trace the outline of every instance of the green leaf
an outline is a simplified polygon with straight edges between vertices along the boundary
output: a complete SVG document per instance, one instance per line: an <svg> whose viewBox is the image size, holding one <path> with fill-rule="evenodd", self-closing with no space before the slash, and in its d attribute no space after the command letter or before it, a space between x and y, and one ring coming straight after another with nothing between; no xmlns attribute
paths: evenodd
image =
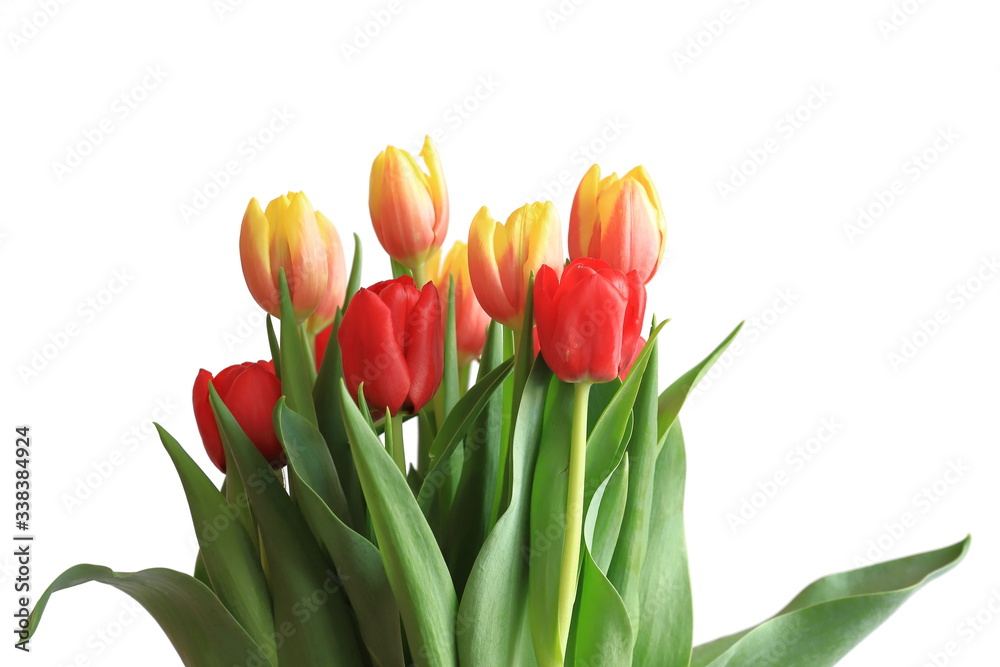
<svg viewBox="0 0 1000 667"><path fill-rule="evenodd" d="M90 582L98 582L114 587L132 597L148 611L167 635L184 664L190 667L217 667L221 665L244 665L255 659L258 664L276 666L229 613L209 588L191 576L167 569L150 569L135 573L118 573L102 566L81 564L67 570L57 577L41 596L31 615L28 631L31 636L35 634L49 599L53 593Z"/></svg>
<svg viewBox="0 0 1000 667"><path fill-rule="evenodd" d="M208 574L205 568L204 560L199 549L195 562L195 565L193 573L194 578L211 588L211 583L208 577Z"/></svg>
<svg viewBox="0 0 1000 667"><path fill-rule="evenodd" d="M457 342L455 304L454 300L455 290L454 276L449 276L449 285L447 307L445 323L443 376L439 391L441 399L441 409L437 416L439 427L454 407L460 395L459 382Z"/></svg>
<svg viewBox="0 0 1000 667"><path fill-rule="evenodd" d="M239 520L239 508L229 504L225 497L171 435L157 423L156 426L160 438L178 473L186 495L200 550L200 556L213 591L223 604L257 644L267 652L272 662L276 661L272 604L267 582L252 540Z"/></svg>
<svg viewBox="0 0 1000 667"><path fill-rule="evenodd" d="M250 508L258 526L273 600L275 629L280 635L277 641L279 663L285 665L308 665L321 658L337 664L360 665L361 656L339 578L331 569L298 509L286 493L280 480L243 431L211 385L210 397L229 463L238 469Z"/></svg>
<svg viewBox="0 0 1000 667"><path fill-rule="evenodd" d="M628 490L632 475L629 455L626 451L621 463L609 479L603 493L596 519L592 540L593 544L592 551L593 558L601 572L607 574L613 555L615 555L620 536L628 498Z"/></svg>
<svg viewBox="0 0 1000 667"><path fill-rule="evenodd" d="M354 251L351 270L348 279L345 294L345 299L342 310L346 310L348 303L353 296L360 288L360 284L363 261L361 240L358 234L354 232Z"/></svg>
<svg viewBox="0 0 1000 667"><path fill-rule="evenodd" d="M439 666L456 665L455 625L457 601L450 575L436 541L404 478L376 436L367 425L360 411L352 405L345 408L345 423L386 573L400 609L413 659L417 664ZM351 403L346 386L341 384L345 405Z"/></svg>
<svg viewBox="0 0 1000 667"><path fill-rule="evenodd" d="M441 427L430 448L430 466L418 496L418 501L425 515L429 513L439 489L446 478L444 474L444 464L486 407L491 396L500 387L512 368L513 360L506 360L488 373L458 401L454 409Z"/></svg>
<svg viewBox="0 0 1000 667"><path fill-rule="evenodd" d="M280 379L281 375L280 368L280 350L271 315L269 313L266 318L266 325L269 347L276 376Z"/></svg>
<svg viewBox="0 0 1000 667"><path fill-rule="evenodd" d="M659 664L668 667L687 667L691 656L693 624L692 598L687 556L683 515L686 463L683 436L680 421L675 421L666 435L655 466L647 548L640 579L640 589L633 665Z"/></svg>
<svg viewBox="0 0 1000 667"><path fill-rule="evenodd" d="M501 391L493 390L484 408L469 430L464 442L464 457L460 481L448 526L454 532L446 536L446 558L460 599L469 574L488 533L499 465L503 396ZM491 321L480 362L476 386L483 382L489 372L500 366L503 360L503 326Z"/></svg>
<svg viewBox="0 0 1000 667"><path fill-rule="evenodd" d="M608 492L612 480L617 476L628 474L617 472L627 467L627 459L623 458L616 469L595 491L585 517L583 559L576 614L571 641L570 664L591 665L629 665L632 661L633 630L624 603L594 558L595 531L600 513L607 511L613 514L618 511L614 506L605 510L604 503L614 504L621 501L621 493ZM621 486L627 488L627 477ZM658 660L648 664L662 664Z"/></svg>
<svg viewBox="0 0 1000 667"><path fill-rule="evenodd" d="M539 450L534 470L530 502L530 533L528 557L529 569L528 601L531 631L536 659L543 665L562 664L564 656L560 641L559 620L559 590L567 522L568 471L574 410L575 385L555 379L551 384L547 397L541 441L544 445Z"/></svg>
<svg viewBox="0 0 1000 667"><path fill-rule="evenodd" d="M658 401L658 434L660 441L672 425L691 390L697 385L714 364L725 352L745 324L741 322L706 358L678 379L660 394Z"/></svg>
<svg viewBox="0 0 1000 667"><path fill-rule="evenodd" d="M631 465L627 491L628 501L625 505L621 526L610 567L606 568L608 577L622 597L631 619L637 623L639 618L639 597L642 586L641 581L642 566L646 556L657 454L659 450L657 425L658 413L658 343L654 340L649 346L649 359L640 384L633 411L633 430L626 449Z"/></svg>
<svg viewBox="0 0 1000 667"><path fill-rule="evenodd" d="M344 520L358 533L364 530L366 508L343 423L343 409L339 387L340 380L343 376L341 354L337 334L344 313L338 309L313 391L313 399L317 415L317 424L335 465L352 520ZM360 246L356 246L356 266L359 261Z"/></svg>
<svg viewBox="0 0 1000 667"><path fill-rule="evenodd" d="M807 587L774 617L754 627L700 646L693 651L692 667L734 667L744 665L795 667L827 667L835 664L893 613L919 588L954 567L967 553L971 540L967 539L945 548L822 578Z"/></svg>
<svg viewBox="0 0 1000 667"><path fill-rule="evenodd" d="M461 663L469 666L524 665L522 650L530 648L530 633L527 629L529 526L530 497L535 465L539 450L546 394L552 373L539 357L524 385L521 405L512 434L508 470L510 474L511 500L490 533L473 567L461 603L458 620L458 640Z"/></svg>
<svg viewBox="0 0 1000 667"><path fill-rule="evenodd" d="M281 388L288 401L289 407L302 415L313 423L318 423L312 396L312 374L315 368L310 366L296 322L284 269L279 269L279 286L281 317L280 344Z"/></svg>
<svg viewBox="0 0 1000 667"><path fill-rule="evenodd" d="M333 561L355 613L362 638L376 665L402 666L404 662L398 609L379 552L371 542L350 528L331 507L346 502L337 482L336 471L328 449L313 425L279 401L275 411L275 423L289 460L291 481L301 511L313 534L325 548Z"/></svg>
<svg viewBox="0 0 1000 667"><path fill-rule="evenodd" d="M412 272L406 267L394 259L390 258L390 262L392 271L393 279L401 277L404 275L412 276Z"/></svg>
<svg viewBox="0 0 1000 667"><path fill-rule="evenodd" d="M651 333L646 345L634 363L628 376L597 421L588 438L586 477L584 499L584 508L589 506L590 499L597 487L607 479L618 465L627 445L625 437L629 422L632 418L632 410L657 336L669 319L655 326Z"/></svg>

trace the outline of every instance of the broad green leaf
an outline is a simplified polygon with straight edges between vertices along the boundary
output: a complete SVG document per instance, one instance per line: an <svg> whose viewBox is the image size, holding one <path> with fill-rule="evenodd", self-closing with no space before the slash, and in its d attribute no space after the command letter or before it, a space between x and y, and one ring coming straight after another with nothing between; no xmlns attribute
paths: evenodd
<svg viewBox="0 0 1000 667"><path fill-rule="evenodd" d="M195 562L195 565L193 573L194 578L211 588L211 584L205 566L204 560L199 549Z"/></svg>
<svg viewBox="0 0 1000 667"><path fill-rule="evenodd" d="M200 558L213 591L227 609L257 644L267 652L272 661L276 661L274 642L274 627L269 588L253 542L239 520L239 508L229 504L223 495L174 438L158 424L155 424L160 438L180 477L188 503L200 551Z"/></svg>
<svg viewBox="0 0 1000 667"><path fill-rule="evenodd" d="M433 441L430 451L430 466L417 499L423 511L428 514L439 489L446 478L443 472L444 464L486 407L492 394L500 387L512 368L513 360L506 360L488 373L460 399Z"/></svg>
<svg viewBox="0 0 1000 667"><path fill-rule="evenodd" d="M527 612L530 496L535 465L539 450L546 394L552 375L543 360L538 358L524 386L521 404L513 429L508 467L511 491L510 502L490 533L473 567L461 603L458 620L458 641L461 664L470 667L491 667L495 665L524 665L523 652L530 643L530 633L526 632Z"/></svg>
<svg viewBox="0 0 1000 667"><path fill-rule="evenodd" d="M621 387L623 383L618 377L608 382L594 384L591 389L590 397L588 407L588 434L592 431L597 422Z"/></svg>
<svg viewBox="0 0 1000 667"><path fill-rule="evenodd" d="M678 379L660 394L658 401L658 435L660 442L672 425L691 390L697 385L718 359L722 356L741 330L743 326L742 321L706 358Z"/></svg>
<svg viewBox="0 0 1000 667"><path fill-rule="evenodd" d="M656 459L647 548L640 578L638 616L634 625L636 630L633 665L657 664L666 667L688 667L692 644L692 599L687 556L683 516L686 464L683 436L680 421L675 420Z"/></svg>
<svg viewBox="0 0 1000 667"><path fill-rule="evenodd" d="M454 532L446 537L446 556L457 593L461 597L469 574L488 533L499 464L503 398L502 391L494 390L478 418L474 421L464 440L464 457L460 481L448 526ZM491 321L479 367L477 385L483 381L488 374L503 362L503 326Z"/></svg>
<svg viewBox="0 0 1000 667"><path fill-rule="evenodd" d="M284 269L279 269L279 286L281 319L279 359L282 372L281 387L290 407L313 423L318 423L312 396L313 382L312 377L315 367L310 365L296 322Z"/></svg>
<svg viewBox="0 0 1000 667"><path fill-rule="evenodd" d="M642 567L646 555L657 453L659 452L657 424L658 414L658 344L655 340L649 344L649 357L633 410L633 429L627 445L628 457L631 465L627 492L628 501L624 506L624 514L621 520L621 526L610 567L606 568L608 577L623 598L631 620L637 622L639 618L639 601ZM600 565L601 560L595 552L595 557Z"/></svg>
<svg viewBox="0 0 1000 667"><path fill-rule="evenodd" d="M314 426L279 401L275 413L275 422L289 460L291 484L295 490L300 509L313 534L325 548L335 564L337 572L355 612L362 638L376 665L402 666L404 662L398 609L379 552L374 545L349 527L330 507L344 502L328 449Z"/></svg>
<svg viewBox="0 0 1000 667"><path fill-rule="evenodd" d="M129 595L146 609L167 635L184 664L189 667L218 667L222 665L244 665L254 661L258 664L276 666L231 615L209 588L191 576L167 569L150 569L134 573L118 573L102 566L81 564L67 570L57 577L41 596L31 615L28 631L31 636L35 634L49 599L53 593L90 582L97 582L111 586Z"/></svg>
<svg viewBox="0 0 1000 667"><path fill-rule="evenodd" d="M589 505L590 499L597 487L607 479L620 462L627 442L624 437L632 414L632 410L657 336L669 319L655 327L652 331L646 345L634 363L628 376L617 393L613 397L593 428L588 438L586 479L585 486L585 508Z"/></svg>
<svg viewBox="0 0 1000 667"><path fill-rule="evenodd" d="M239 471L250 508L258 526L273 602L275 627L278 634L278 662L283 665L308 665L321 657L336 664L360 665L361 656L339 577L332 571L300 512L286 492L280 480L243 431L214 389L210 386L210 397L228 459Z"/></svg>
<svg viewBox="0 0 1000 667"><path fill-rule="evenodd" d="M600 501L600 509L596 516L596 521L592 540L593 544L592 553L594 560L601 572L607 575L609 567L619 541L628 498L628 490L632 474L631 470L630 455L626 452L621 463L609 479Z"/></svg>
<svg viewBox="0 0 1000 667"><path fill-rule="evenodd" d="M348 506L350 519L341 518L356 531L364 530L365 504L343 422L343 410L339 388L340 381L343 376L340 346L336 336L344 313L338 309L313 391L313 398L317 416L318 427L334 463ZM356 246L356 264L359 260L360 246Z"/></svg>
<svg viewBox="0 0 1000 667"><path fill-rule="evenodd" d="M559 621L559 590L566 531L569 462L570 458L574 405L575 385L555 379L550 386L546 402L540 448L535 465L530 500L530 537L527 557L529 568L528 604L531 630L536 659L543 665L562 664L564 660Z"/></svg>
<svg viewBox="0 0 1000 667"><path fill-rule="evenodd" d="M745 665L793 667L825 667L834 665L855 646L880 625L914 593L924 585L954 567L967 553L970 542L969 537L952 546L822 578L807 587L788 605L769 620L736 634L696 647L691 667L735 667Z"/></svg>
<svg viewBox="0 0 1000 667"><path fill-rule="evenodd" d="M346 386L341 384L345 406L345 424L369 510L384 567L399 607L413 659L417 664L438 667L457 665L455 629L457 601L450 575L435 538L405 480L377 437L367 425L361 413L351 402Z"/></svg>
<svg viewBox="0 0 1000 667"><path fill-rule="evenodd" d="M586 512L584 526L584 545L576 614L571 640L572 644L572 664L583 665L631 665L633 631L624 603L594 558L595 531L600 513L604 511L604 502L613 503L621 501L621 494L609 493L609 485L621 469L627 466L627 459L623 458L616 469L597 489ZM608 512L615 513L616 508L609 508ZM659 660L648 664L660 665ZM627 478L623 486L627 487Z"/></svg>

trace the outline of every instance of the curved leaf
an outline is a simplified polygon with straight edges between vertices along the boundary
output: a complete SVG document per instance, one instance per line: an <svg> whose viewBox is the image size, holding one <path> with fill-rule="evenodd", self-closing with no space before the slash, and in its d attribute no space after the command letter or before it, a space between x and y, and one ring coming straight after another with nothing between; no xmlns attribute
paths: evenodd
<svg viewBox="0 0 1000 667"><path fill-rule="evenodd" d="M683 516L686 464L683 436L680 421L674 421L656 458L650 514L648 543L640 580L633 665L659 664L665 667L687 667L691 657L693 622L692 598L687 556Z"/></svg>
<svg viewBox="0 0 1000 667"><path fill-rule="evenodd" d="M199 555L213 592L258 645L265 649L272 661L276 661L273 618L268 584L252 541L239 520L239 508L231 505L201 469L171 435L158 424L155 424L162 442L175 466L185 491L197 539L201 550Z"/></svg>
<svg viewBox="0 0 1000 667"><path fill-rule="evenodd" d="M261 665L275 665L230 614L215 595L203 584L192 577L169 569L150 569L134 573L118 573L102 566L83 564L70 568L57 577L41 596L31 615L28 631L31 636L35 633L50 597L55 592L90 582L104 583L129 595L143 606L158 623L170 640L181 659L189 667L212 667L249 664L252 660Z"/></svg>
<svg viewBox="0 0 1000 667"><path fill-rule="evenodd" d="M831 667L883 622L919 588L954 567L967 553L971 541L968 537L957 544L941 549L825 577L808 586L792 602L770 619L754 627L695 648L691 667L735 667L741 665L753 665L791 667Z"/></svg>
<svg viewBox="0 0 1000 667"><path fill-rule="evenodd" d="M530 635L527 631L528 562L526 556L529 546L529 513L533 471L539 448L546 394L552 373L539 356L523 387L523 394L513 430L507 471L510 478L510 502L490 533L474 565L460 606L457 627L459 653L462 664L471 667L491 667L495 665L526 665L525 650L530 654Z"/></svg>
<svg viewBox="0 0 1000 667"><path fill-rule="evenodd" d="M345 424L385 570L399 607L413 659L417 665L447 666L456 665L455 624L457 601L450 575L434 536L404 478L388 453L351 400L343 381L341 387L345 408Z"/></svg>
<svg viewBox="0 0 1000 667"><path fill-rule="evenodd" d="M275 422L289 460L292 484L297 496L299 507L314 536L324 546L334 562L340 579L355 611L361 635L376 666L403 666L404 660L398 609L378 550L371 542L348 527L330 507L344 501L342 491L337 494L336 475L329 452L319 433L312 424L288 408L281 399L275 408Z"/></svg>

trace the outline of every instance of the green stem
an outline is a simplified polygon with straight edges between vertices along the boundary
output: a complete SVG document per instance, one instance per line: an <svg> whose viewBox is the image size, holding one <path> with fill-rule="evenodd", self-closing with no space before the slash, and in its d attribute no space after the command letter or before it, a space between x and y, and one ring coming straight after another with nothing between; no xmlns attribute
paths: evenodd
<svg viewBox="0 0 1000 667"><path fill-rule="evenodd" d="M426 268L425 264L420 264L410 270L415 284L418 289L421 289L427 281L426 276Z"/></svg>
<svg viewBox="0 0 1000 667"><path fill-rule="evenodd" d="M405 477L406 473L405 466L405 453L403 441L403 414L401 412L387 419L391 430L392 450L390 453L398 468Z"/></svg>
<svg viewBox="0 0 1000 667"><path fill-rule="evenodd" d="M315 336L310 334L304 321L299 327L299 332L307 363L310 382L310 386L314 385L316 380L317 374L315 359Z"/></svg>
<svg viewBox="0 0 1000 667"><path fill-rule="evenodd" d="M568 477L568 486L566 508L566 526L558 591L557 626L562 654L565 655L579 579L579 567L582 537L584 490L586 466L586 453L589 395L592 383L588 382L580 382L575 385L573 418Z"/></svg>

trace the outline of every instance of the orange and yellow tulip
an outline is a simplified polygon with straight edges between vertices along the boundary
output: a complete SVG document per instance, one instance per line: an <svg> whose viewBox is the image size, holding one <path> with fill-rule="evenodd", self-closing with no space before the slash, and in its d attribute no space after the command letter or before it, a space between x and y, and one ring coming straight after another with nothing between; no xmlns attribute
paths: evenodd
<svg viewBox="0 0 1000 667"><path fill-rule="evenodd" d="M614 173L601 180L599 165L594 164L585 174L575 194L570 218L569 245L570 258L574 260L587 257L603 260L616 269L626 273L635 269L644 283L648 283L656 273L664 251L666 236L665 219L658 194L646 170L641 166L637 166L620 179Z"/></svg>
<svg viewBox="0 0 1000 667"><path fill-rule="evenodd" d="M429 137L426 137L420 154L428 168L428 173L423 172L412 155L391 145L377 156L372 166L370 178L369 207L373 226L379 241L389 255L404 266L419 271L427 261L441 246L447 233L449 212L447 190L438 154Z"/></svg>
<svg viewBox="0 0 1000 667"><path fill-rule="evenodd" d="M515 330L521 329L530 275L544 265L550 266L558 277L561 273L564 262L561 238L561 225L554 205L550 202L536 202L521 207L512 213L504 225L493 219L486 207L481 208L473 220L469 237L469 268L471 281L480 304L492 318Z"/></svg>
<svg viewBox="0 0 1000 667"><path fill-rule="evenodd" d="M275 317L280 317L279 288L279 270L284 269L296 321L300 323L322 308L311 328L316 329L343 302L346 283L343 252L339 237L328 218L315 211L303 192L290 192L271 201L263 212L255 197L249 202L242 224L240 238L240 254L245 279L252 296L263 309Z"/></svg>
<svg viewBox="0 0 1000 667"><path fill-rule="evenodd" d="M429 263L428 275L437 287L441 299L443 320L447 312L447 300L449 292L450 279L454 280L456 340L460 364L464 365L481 356L486 337L486 331L490 321L490 317L478 302L471 281L468 258L469 254L467 244L457 240L438 267L440 253L434 256Z"/></svg>

